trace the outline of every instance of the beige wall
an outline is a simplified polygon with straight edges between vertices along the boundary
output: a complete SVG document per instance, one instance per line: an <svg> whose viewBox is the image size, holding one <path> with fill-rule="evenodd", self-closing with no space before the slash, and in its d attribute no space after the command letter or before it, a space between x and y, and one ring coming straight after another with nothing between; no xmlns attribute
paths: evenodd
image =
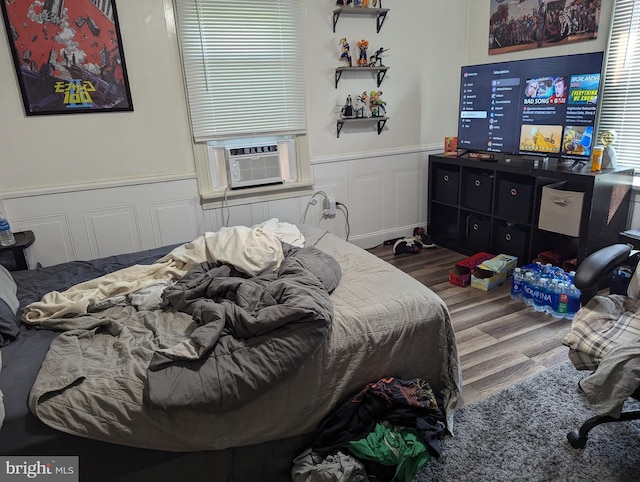
<svg viewBox="0 0 640 482"><path fill-rule="evenodd" d="M433 3L422 0L385 0L384 6L392 9L379 34L375 32L375 19L365 16L341 17L333 34L330 2L302 0L309 143L312 162L320 162L351 155L440 146L445 135L455 135L459 70L461 65L529 57L601 50L605 49L612 2L603 2L600 37L593 41L508 55L488 56L486 48L489 12L489 0L450 0L433 9ZM89 187L106 183L133 182L142 178L192 178L195 172L188 120L170 0L121 1L117 4L134 107L133 113L119 113L25 117L6 34L0 35L0 69L3 87L0 91L0 199L11 192L60 191L70 186ZM368 38L372 50L382 46L389 49L384 60L390 68L380 88L387 103L390 120L381 136L370 132L343 133L338 140L335 133L335 117L347 94L355 94L372 87L371 79L361 74L345 73L336 90L334 83L334 68L340 64L337 40L345 35L352 46L352 54L357 57L356 40L361 37Z"/></svg>

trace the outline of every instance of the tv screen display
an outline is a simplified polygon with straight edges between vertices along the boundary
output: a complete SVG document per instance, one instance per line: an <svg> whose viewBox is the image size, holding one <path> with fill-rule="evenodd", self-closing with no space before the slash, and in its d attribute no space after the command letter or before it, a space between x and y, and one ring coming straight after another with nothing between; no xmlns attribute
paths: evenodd
<svg viewBox="0 0 640 482"><path fill-rule="evenodd" d="M589 158L592 146L596 144L595 127L603 57L603 52L504 62L462 67L461 75L458 138L458 148L473 151L546 156L570 160L585 160Z"/></svg>

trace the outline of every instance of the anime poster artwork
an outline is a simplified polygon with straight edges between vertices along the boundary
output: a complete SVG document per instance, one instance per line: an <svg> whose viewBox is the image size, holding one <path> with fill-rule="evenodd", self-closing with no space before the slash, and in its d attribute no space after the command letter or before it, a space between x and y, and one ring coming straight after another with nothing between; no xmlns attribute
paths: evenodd
<svg viewBox="0 0 640 482"><path fill-rule="evenodd" d="M489 54L498 54L522 50L553 46L588 40L597 38L602 0L490 0Z"/></svg>
<svg viewBox="0 0 640 482"><path fill-rule="evenodd" d="M133 110L115 4L115 0L1 0L3 17L25 108L26 115L61 114Z"/></svg>

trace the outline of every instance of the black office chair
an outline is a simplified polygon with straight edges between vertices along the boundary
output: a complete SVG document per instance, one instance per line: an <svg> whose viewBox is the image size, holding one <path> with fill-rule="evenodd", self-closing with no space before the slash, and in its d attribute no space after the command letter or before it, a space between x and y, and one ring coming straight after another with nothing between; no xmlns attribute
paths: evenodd
<svg viewBox="0 0 640 482"><path fill-rule="evenodd" d="M597 332L596 327L590 333L588 325L583 322L588 318L590 309L596 310L599 300L590 301L606 286L610 286L609 295L626 297L629 283L640 258L640 253L633 251L629 245L617 244L600 249L589 256L579 265L573 283L582 291L582 307L572 323L572 333L563 339L564 344L570 347L569 357L577 369L596 369L606 353L624 339L624 331L628 329L629 324L636 324L640 322L628 323L629 318L635 318L629 312L621 313L619 318L614 322L615 328L606 330L599 326L602 332ZM640 410L621 412L620 417L605 415L598 415L585 421L580 428L567 433L567 437L572 447L577 448L585 447L590 430L603 423L634 420L640 420ZM631 380L636 389L631 396L640 400L640 380ZM624 303L623 298L619 302Z"/></svg>

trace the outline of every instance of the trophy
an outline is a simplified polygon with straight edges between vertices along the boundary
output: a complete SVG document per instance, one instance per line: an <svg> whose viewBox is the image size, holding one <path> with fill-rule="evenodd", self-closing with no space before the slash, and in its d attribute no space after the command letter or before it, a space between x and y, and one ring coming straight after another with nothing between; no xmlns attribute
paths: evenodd
<svg viewBox="0 0 640 482"><path fill-rule="evenodd" d="M612 145L615 139L616 133L614 130L606 130L601 133L600 138L601 143L604 147L602 162L602 168L616 168L617 164L615 149Z"/></svg>

